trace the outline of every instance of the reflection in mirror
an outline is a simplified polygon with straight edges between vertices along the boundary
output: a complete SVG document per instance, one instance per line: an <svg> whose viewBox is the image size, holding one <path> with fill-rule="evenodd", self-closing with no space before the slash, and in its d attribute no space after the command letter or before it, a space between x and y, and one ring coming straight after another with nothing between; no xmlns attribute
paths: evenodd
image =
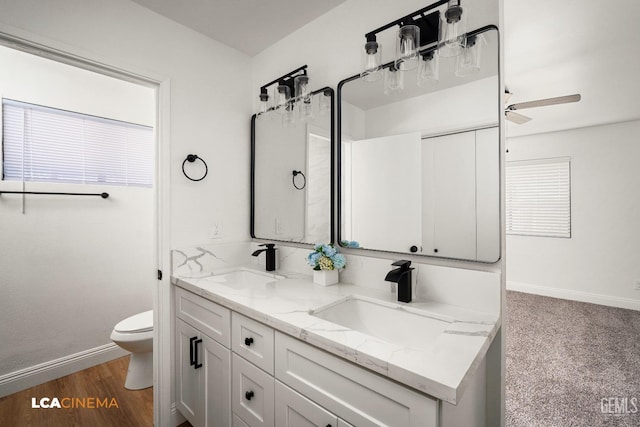
<svg viewBox="0 0 640 427"><path fill-rule="evenodd" d="M423 50L421 61L425 62L412 71L395 71L403 79L403 89L389 91L383 79L371 82L356 76L345 80L338 85L339 119L339 242L367 249L495 263L500 257L499 176L499 121L500 107L498 67L498 32L493 28L478 31L468 47L474 51L455 57L439 57Z"/></svg>
<svg viewBox="0 0 640 427"><path fill-rule="evenodd" d="M285 109L273 109L252 118L252 190L251 235L255 238L300 243L333 242L332 211L332 180L333 90L328 87L312 93L311 103L301 102L289 111Z"/></svg>

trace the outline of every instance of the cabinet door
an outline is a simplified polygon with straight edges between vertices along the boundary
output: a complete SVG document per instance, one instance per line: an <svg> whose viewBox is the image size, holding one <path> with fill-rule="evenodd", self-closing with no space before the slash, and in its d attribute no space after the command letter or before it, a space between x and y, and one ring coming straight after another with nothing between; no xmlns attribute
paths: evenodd
<svg viewBox="0 0 640 427"><path fill-rule="evenodd" d="M231 417L230 358L231 351L227 349L208 337L201 335L203 341L201 349L198 349L198 360L203 366L198 369L203 377L202 384L204 388L202 393L204 398L203 407L204 426L208 427L229 426Z"/></svg>
<svg viewBox="0 0 640 427"><path fill-rule="evenodd" d="M254 365L248 362L238 355L233 354L232 378L232 406L233 412L239 416L243 421L251 427L274 427L274 379L269 375Z"/></svg>
<svg viewBox="0 0 640 427"><path fill-rule="evenodd" d="M275 425L279 427L337 427L338 423L337 416L327 411L311 401L276 380L275 385Z"/></svg>
<svg viewBox="0 0 640 427"><path fill-rule="evenodd" d="M176 341L175 364L176 404L177 408L194 427L202 426L204 421L202 414L202 399L200 370L191 365L192 343L192 337L202 337L203 334L180 319L176 319Z"/></svg>

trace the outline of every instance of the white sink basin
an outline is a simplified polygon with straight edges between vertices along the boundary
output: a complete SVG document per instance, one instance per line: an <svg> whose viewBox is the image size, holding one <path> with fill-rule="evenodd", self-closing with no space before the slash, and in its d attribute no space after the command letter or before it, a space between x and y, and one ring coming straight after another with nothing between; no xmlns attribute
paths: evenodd
<svg viewBox="0 0 640 427"><path fill-rule="evenodd" d="M233 287L250 287L263 286L285 278L285 277L271 273L245 269L242 268L214 275L210 279L211 281Z"/></svg>
<svg viewBox="0 0 640 427"><path fill-rule="evenodd" d="M405 305L390 303L356 295L352 295L344 299L310 311L311 315L359 332L378 338L387 342L409 347L426 348L437 337L451 325L451 321L444 320L440 317Z"/></svg>

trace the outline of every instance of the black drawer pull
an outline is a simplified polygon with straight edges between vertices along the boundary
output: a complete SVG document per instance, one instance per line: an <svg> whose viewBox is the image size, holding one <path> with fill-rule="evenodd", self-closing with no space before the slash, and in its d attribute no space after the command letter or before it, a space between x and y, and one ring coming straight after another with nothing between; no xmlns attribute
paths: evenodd
<svg viewBox="0 0 640 427"><path fill-rule="evenodd" d="M254 392L252 391L249 391L245 392L245 399L247 400L251 400L254 396Z"/></svg>
<svg viewBox="0 0 640 427"><path fill-rule="evenodd" d="M253 345L254 339L252 337L248 337L246 338L245 338L244 342L245 346L251 346L252 343Z"/></svg>
<svg viewBox="0 0 640 427"><path fill-rule="evenodd" d="M192 366L196 364L194 356L194 342L197 338L197 336L195 336L190 338L190 366Z"/></svg>
<svg viewBox="0 0 640 427"><path fill-rule="evenodd" d="M202 343L202 339L198 339L194 341L194 369L197 369L202 367L203 365L200 363L198 363L198 353L197 349L198 344Z"/></svg>

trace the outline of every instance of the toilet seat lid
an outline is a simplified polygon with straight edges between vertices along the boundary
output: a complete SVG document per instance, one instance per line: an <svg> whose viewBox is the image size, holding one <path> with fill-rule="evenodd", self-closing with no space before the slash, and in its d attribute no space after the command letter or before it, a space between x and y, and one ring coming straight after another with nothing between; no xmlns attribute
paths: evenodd
<svg viewBox="0 0 640 427"><path fill-rule="evenodd" d="M127 318L119 322L114 328L115 331L125 333L130 333L151 331L153 328L153 309L145 312L140 313Z"/></svg>

